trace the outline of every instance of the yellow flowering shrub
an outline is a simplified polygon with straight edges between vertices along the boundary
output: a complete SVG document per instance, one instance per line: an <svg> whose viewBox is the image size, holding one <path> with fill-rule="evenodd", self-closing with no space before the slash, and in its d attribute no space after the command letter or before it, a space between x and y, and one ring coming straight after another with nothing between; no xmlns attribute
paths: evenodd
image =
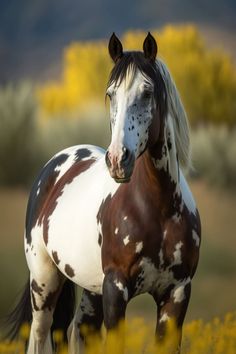
<svg viewBox="0 0 236 354"><path fill-rule="evenodd" d="M154 325L145 323L144 319L136 318L125 324L120 325L117 331L113 331L109 336L106 341L97 336L91 336L88 342L88 346L86 354L120 354L119 350L124 347L126 354L157 354L169 354L178 339L178 333L173 323L171 323L168 329L166 338L163 342L156 344L154 338ZM223 320L215 318L209 322L205 323L201 320L193 321L184 325L183 331L182 348L181 354L235 354L236 350L236 313L228 313ZM17 353L24 354L24 344L28 337L29 333L28 325L24 325L20 333L19 340L12 343L6 342L0 342L0 353L9 354ZM67 354L67 346L63 341L63 334L59 331L55 331L53 337L57 347L57 354ZM121 332L125 332L125 340L123 344L120 340Z"/></svg>
<svg viewBox="0 0 236 354"><path fill-rule="evenodd" d="M159 51L159 56L164 59L173 75L182 97L191 121L194 123L200 121L227 122L231 124L236 123L236 106L235 102L236 90L236 72L235 67L229 56L219 50L210 50L206 45L196 27L192 25L180 26L173 26L169 25L159 31L155 30L151 32L157 40ZM47 83L38 89L38 96L42 109L49 115L55 115L62 112L69 113L92 100L98 100L103 103L105 90L112 64L107 51L107 41L91 41L89 42L75 42L65 48L64 53L62 78L59 82ZM129 31L121 38L124 49L141 50L147 32L141 31Z"/></svg>

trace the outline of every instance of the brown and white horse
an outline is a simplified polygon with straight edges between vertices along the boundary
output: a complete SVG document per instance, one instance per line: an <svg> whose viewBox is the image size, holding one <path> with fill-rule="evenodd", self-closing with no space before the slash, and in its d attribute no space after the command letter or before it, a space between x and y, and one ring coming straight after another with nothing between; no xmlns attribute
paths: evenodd
<svg viewBox="0 0 236 354"><path fill-rule="evenodd" d="M190 296L192 279L198 264L200 240L200 220L196 206L180 167L189 165L189 133L186 115L174 82L165 64L157 58L157 43L149 32L143 44L143 52L124 52L120 40L113 34L109 43L109 53L114 62L106 94L110 100L111 142L106 152L100 148L88 145L71 147L55 155L43 168L31 191L27 210L25 240L25 254L31 275L20 303L10 316L12 335L17 334L21 323L27 319L32 319L28 353L52 353L50 329L53 322L53 312L57 313L61 302L61 311L65 315L73 309L74 299L71 284L76 284L84 288L80 305L75 313L68 330L69 353L78 353L86 339L80 330L82 325L92 326L94 331L100 331L103 321L108 331L116 327L125 314L127 303L135 296L148 292L153 296L157 306L156 336L162 338L169 320L173 318L181 331L175 350L180 350L181 332ZM65 318L63 326L69 322Z"/></svg>

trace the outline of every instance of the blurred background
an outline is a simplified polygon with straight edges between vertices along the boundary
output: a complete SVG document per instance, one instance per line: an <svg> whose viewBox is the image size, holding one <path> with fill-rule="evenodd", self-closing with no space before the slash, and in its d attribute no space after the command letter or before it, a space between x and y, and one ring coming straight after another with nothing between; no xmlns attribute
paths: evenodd
<svg viewBox="0 0 236 354"><path fill-rule="evenodd" d="M24 219L28 195L33 181L43 164L56 152L70 145L88 143L107 147L110 138L108 109L104 102L105 88L112 65L107 52L107 43L113 30L121 37L125 49L141 49L144 37L149 29L156 38L159 48L159 55L167 64L176 82L189 117L192 133L192 153L194 169L188 176L190 185L199 207L202 220L203 238L199 267L193 282L192 296L187 320L200 318L207 319L235 310L236 278L236 43L235 38L236 20L236 2L232 0L197 1L183 0L136 0L113 2L106 0L59 0L43 0L39 1L25 0L1 0L0 5L0 268L1 272L0 317L7 312L28 277L23 248ZM132 301L129 307L129 315L136 314L155 319L154 305L146 294Z"/></svg>

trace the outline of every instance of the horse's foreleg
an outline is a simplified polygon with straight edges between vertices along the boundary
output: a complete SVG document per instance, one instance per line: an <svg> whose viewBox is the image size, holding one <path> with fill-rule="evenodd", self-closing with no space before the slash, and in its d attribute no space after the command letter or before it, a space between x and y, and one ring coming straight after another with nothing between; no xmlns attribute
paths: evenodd
<svg viewBox="0 0 236 354"><path fill-rule="evenodd" d="M103 320L103 315L102 296L88 291L84 289L83 292L80 304L72 321L68 329L67 336L68 334L69 352L70 354L74 354L83 353L88 340L89 336L93 335L100 334L100 332Z"/></svg>
<svg viewBox="0 0 236 354"><path fill-rule="evenodd" d="M31 279L30 285L32 309L32 322L27 353L30 354L52 354L52 347L50 330L53 319L53 314L56 304L57 299L60 293L64 280L63 276L59 274L58 270L49 258L45 259L43 256L40 260L39 254L36 255L37 261L31 269L30 279Z"/></svg>
<svg viewBox="0 0 236 354"><path fill-rule="evenodd" d="M117 336L116 340L117 344L116 353L123 353L124 349L124 323L121 322L125 317L125 313L129 295L128 296L128 292L127 283L123 275L117 272L109 271L105 276L103 284L103 300L104 322L105 326L107 330L107 352L111 352L113 349L109 347L109 343L114 343L115 336Z"/></svg>
<svg viewBox="0 0 236 354"><path fill-rule="evenodd" d="M191 289L191 283L189 279L187 281L185 280L174 287L164 295L161 299L154 296L157 304L157 313L156 334L157 342L162 342L163 338L167 335L167 340L169 343L169 352L175 354L180 353L181 347L182 331L182 327L186 313L190 297Z"/></svg>

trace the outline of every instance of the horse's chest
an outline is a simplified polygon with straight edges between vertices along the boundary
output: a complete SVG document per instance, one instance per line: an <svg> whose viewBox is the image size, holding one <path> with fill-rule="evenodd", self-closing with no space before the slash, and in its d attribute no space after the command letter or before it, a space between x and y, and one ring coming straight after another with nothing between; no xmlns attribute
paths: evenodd
<svg viewBox="0 0 236 354"><path fill-rule="evenodd" d="M160 236L159 241L156 245L156 247L145 247L145 242L144 245L143 253L138 263L138 274L135 280L135 287L134 291L135 295L146 292L154 292L158 295L161 296L170 285L174 285L182 278L186 278L186 269L188 269L187 258L185 252L185 243L184 239L181 240L173 236L171 242L166 240L167 236L165 233Z"/></svg>
<svg viewBox="0 0 236 354"><path fill-rule="evenodd" d="M161 265L157 266L151 259L147 257L143 257L140 263L140 271L136 279L135 284L134 291L134 295L136 295L147 292L153 293L154 292L161 296L168 287L176 282L175 275L171 266L164 267Z"/></svg>

